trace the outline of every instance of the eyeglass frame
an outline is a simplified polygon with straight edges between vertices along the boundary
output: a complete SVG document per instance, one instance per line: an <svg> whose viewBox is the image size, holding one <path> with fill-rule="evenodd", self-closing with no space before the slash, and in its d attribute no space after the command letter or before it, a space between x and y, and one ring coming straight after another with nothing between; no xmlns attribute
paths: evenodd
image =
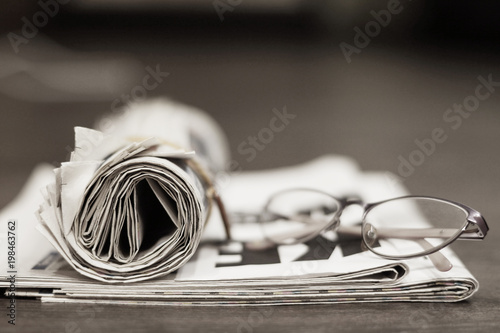
<svg viewBox="0 0 500 333"><path fill-rule="evenodd" d="M337 231L341 226L340 219L344 210L349 206L356 205L363 207L363 214L361 220L361 233L363 245L373 253L385 259L395 260L416 258L433 254L438 252L458 239L473 240L483 240L489 229L485 219L478 211L470 207L452 200L432 196L416 195L409 195L401 196L370 203L365 203L362 199L344 198L338 198L324 191L311 188L291 188L276 192L270 196L262 211L261 215L260 222L267 222L270 215L287 220L292 220L285 216L281 216L269 210L269 206L272 202L274 198L287 192L298 191L306 191L315 192L329 197L333 199L339 204L339 208L334 214L330 221L316 231L308 234L307 237L298 239L293 244L303 243L317 236L327 230ZM402 199L421 199L438 201L456 206L462 209L467 213L467 217L463 226L451 237L438 246L434 246L429 249L414 254L394 256L379 253L368 244L365 238L364 228L366 224L366 216L372 209L385 203ZM284 244L275 241L266 237L266 239L276 245ZM478 229L470 229L471 225L476 225ZM439 270L438 265L433 261L435 265Z"/></svg>

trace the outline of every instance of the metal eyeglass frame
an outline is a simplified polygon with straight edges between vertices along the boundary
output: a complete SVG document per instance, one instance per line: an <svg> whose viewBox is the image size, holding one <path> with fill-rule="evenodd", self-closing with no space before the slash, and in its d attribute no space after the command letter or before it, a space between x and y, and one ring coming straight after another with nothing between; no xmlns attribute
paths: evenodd
<svg viewBox="0 0 500 333"><path fill-rule="evenodd" d="M339 207L329 222L321 228L316 228L312 232L304 231L302 236L299 234L294 243L303 243L315 237L325 231L330 230L353 235L362 235L362 244L370 251L383 258L395 260L416 258L428 255L436 268L441 271L446 271L452 268L452 264L439 251L458 239L475 240L483 240L489 229L484 218L478 211L460 203L450 200L430 196L410 195L397 197L372 203L364 203L361 199L337 198L324 191L308 188L291 188L274 193L267 201L259 220L263 222L278 218L286 220L291 220L289 216L280 215L270 211L269 207L275 198L287 192L298 191L306 191L313 192L330 197L338 203ZM467 214L467 218L460 230L439 228L419 229L402 229L392 228L375 230L380 236L380 230L391 236L396 236L400 238L414 240L422 246L424 250L414 254L394 256L380 253L370 246L368 237L370 231L365 232L365 228L375 228L365 220L367 215L373 208L386 203L409 198L437 201L463 209ZM361 227L343 227L340 223L340 218L344 209L352 205L357 205L363 207L362 223ZM449 238L438 246L434 246L425 240L425 237ZM306 215L294 216L295 221L306 222L312 219ZM288 242L280 242L266 237L266 241L276 244L291 244ZM284 239L288 239L290 234L286 232L280 235Z"/></svg>

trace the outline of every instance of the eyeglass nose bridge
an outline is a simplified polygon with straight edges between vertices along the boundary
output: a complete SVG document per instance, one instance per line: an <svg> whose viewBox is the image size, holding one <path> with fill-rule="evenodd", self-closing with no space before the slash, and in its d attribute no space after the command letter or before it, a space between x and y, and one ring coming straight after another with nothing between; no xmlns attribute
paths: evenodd
<svg viewBox="0 0 500 333"><path fill-rule="evenodd" d="M365 204L363 200L358 197L347 197L345 198L336 199L339 201L340 205L339 211L335 215L329 225L325 230L330 230L335 231L341 224L341 218L345 209L351 206L358 206L364 210L362 211L365 212L369 204ZM360 216L360 221L362 221L364 217L364 213Z"/></svg>
<svg viewBox="0 0 500 333"><path fill-rule="evenodd" d="M349 206L356 205L360 206L364 208L365 207L365 203L360 198L356 197L348 197L342 200L342 204L343 208L345 208Z"/></svg>
<svg viewBox="0 0 500 333"><path fill-rule="evenodd" d="M346 197L348 198L344 198L340 199L341 209L340 207L339 217L339 219L345 209L351 206L358 206L362 208L364 213L370 209L373 204L366 204L361 198L357 197Z"/></svg>

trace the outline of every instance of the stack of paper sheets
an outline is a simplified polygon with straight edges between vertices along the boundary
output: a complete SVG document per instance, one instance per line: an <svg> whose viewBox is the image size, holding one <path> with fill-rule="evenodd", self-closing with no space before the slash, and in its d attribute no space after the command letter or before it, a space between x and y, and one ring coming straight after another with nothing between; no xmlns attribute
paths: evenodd
<svg viewBox="0 0 500 333"><path fill-rule="evenodd" d="M316 188L337 195L356 195L368 203L405 194L404 188L391 181L387 173L362 172L351 159L337 156L325 156L305 164L272 170L253 172L241 172L230 176L221 189L229 214L236 218L232 226L233 239L228 242L224 240L224 231L219 216L215 213L205 227L201 244L193 257L176 271L162 277L134 283L100 282L84 276L73 269L67 262L36 229L37 221L32 213L41 201L37 191L53 176L49 168L40 167L36 170L17 200L0 213L1 221L15 218L18 222L18 268L16 282L17 296L37 297L46 302L138 303L186 305L259 305L294 304L322 304L352 302L419 301L459 301L470 297L478 288L478 282L450 249L443 250L443 254L452 262L453 268L447 272L439 272L426 257L401 261L386 260L360 248L361 238L326 237L320 236L304 244L281 246L263 251L251 251L244 243L261 237L259 226L250 217L258 215L269 196L281 189L296 187ZM4 267L0 286L8 287ZM6 238L2 229L2 245ZM0 257L3 266L7 258Z"/></svg>

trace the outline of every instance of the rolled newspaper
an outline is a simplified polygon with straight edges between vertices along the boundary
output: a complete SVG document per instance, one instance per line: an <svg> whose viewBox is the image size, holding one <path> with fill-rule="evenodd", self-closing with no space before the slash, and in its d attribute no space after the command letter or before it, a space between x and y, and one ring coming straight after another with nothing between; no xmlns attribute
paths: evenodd
<svg viewBox="0 0 500 333"><path fill-rule="evenodd" d="M196 250L214 202L219 203L211 178L215 173L223 170L228 160L228 146L220 128L208 115L196 109L166 100L156 100L132 105L116 115L111 115L102 119L97 130L75 127L75 147L69 162L62 163L61 167L54 170L54 181L43 190L44 200L37 213L40 223L39 228L69 263L80 273L94 279L109 282L133 282L161 276L176 270L190 259Z"/></svg>

